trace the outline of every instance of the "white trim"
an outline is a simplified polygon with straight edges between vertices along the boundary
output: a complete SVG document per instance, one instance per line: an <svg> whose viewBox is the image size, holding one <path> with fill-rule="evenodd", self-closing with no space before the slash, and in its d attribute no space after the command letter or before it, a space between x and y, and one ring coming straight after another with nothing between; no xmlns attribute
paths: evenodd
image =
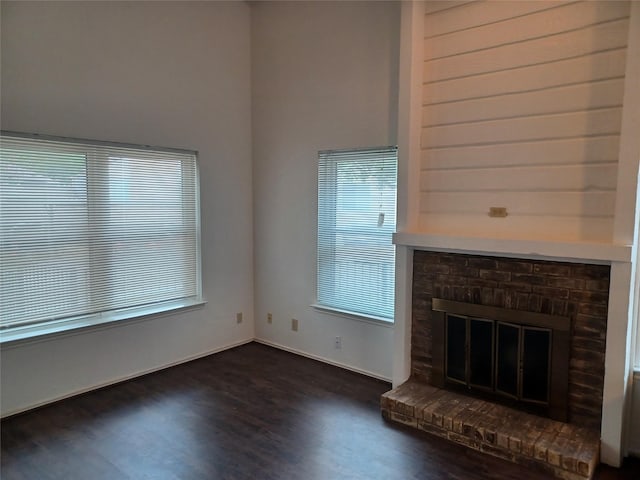
<svg viewBox="0 0 640 480"><path fill-rule="evenodd" d="M254 341L261 344L272 347L318 361L360 374L391 383L391 379L366 370L355 367L339 362L334 361L324 357L312 354L277 343L265 339L255 338Z"/></svg>
<svg viewBox="0 0 640 480"><path fill-rule="evenodd" d="M529 240L438 235L415 232L396 232L393 237L395 244L421 249L427 249L436 251L475 254L494 256L505 255L514 258L545 259L559 261L595 263L608 263L613 261L624 262L631 262L632 252L632 246L600 243L582 242L566 242Z"/></svg>
<svg viewBox="0 0 640 480"><path fill-rule="evenodd" d="M607 368L603 396L603 407L601 442L601 461L614 466L621 465L622 459L628 452L633 384L634 326L637 314L637 234L638 212L638 170L640 159L640 90L638 86L640 82L640 2L631 1L630 12L621 129L613 236L613 241L617 243L634 244L631 265L619 266L612 264L605 364ZM629 283L614 284L616 276Z"/></svg>
<svg viewBox="0 0 640 480"><path fill-rule="evenodd" d="M90 331L119 326L135 321L150 320L166 314L171 314L205 305L206 301L202 299L190 299L168 302L164 302L143 307L139 307L106 312L102 314L88 315L10 328L0 331L0 348L5 349L30 343L35 343L65 336L74 335Z"/></svg>
<svg viewBox="0 0 640 480"><path fill-rule="evenodd" d="M630 309L631 263L625 262L612 262L611 267L605 353L605 371L602 402L601 441L600 455L602 462L618 468L622 463L622 459L625 447L623 443L625 435L625 421L628 402L629 367L630 363L627 341L630 329Z"/></svg>
<svg viewBox="0 0 640 480"><path fill-rule="evenodd" d="M615 243L632 243L635 224L636 195L638 186L638 168L640 160L640 106L640 50L640 2L632 1L630 7L630 13L625 73L622 117L618 163L618 172L614 220L613 238Z"/></svg>
<svg viewBox="0 0 640 480"><path fill-rule="evenodd" d="M230 349L246 344L250 343L255 340L251 338L220 347L181 359L171 363L137 372L136 373L105 382L94 385L90 387L80 389L60 396L52 397L46 400L33 404L29 406L5 412L0 418L5 418L34 409L56 402L79 395L139 377L169 368Z"/></svg>
<svg viewBox="0 0 640 480"><path fill-rule="evenodd" d="M403 1L401 7L398 101L398 129L397 133L398 147L397 221L397 228L401 230L416 228L419 222L419 176L414 173L420 171L420 149L422 105L424 2L410 1Z"/></svg>
<svg viewBox="0 0 640 480"><path fill-rule="evenodd" d="M319 304L312 304L311 307L326 314L362 322L381 326L391 328L394 326L394 320L380 317L353 312Z"/></svg>
<svg viewBox="0 0 640 480"><path fill-rule="evenodd" d="M403 246L396 247L396 296L395 315L397 320L394 331L393 364L392 376L393 380L393 388L397 387L403 383L409 378L411 371L411 363L412 289L413 263L413 249Z"/></svg>
<svg viewBox="0 0 640 480"><path fill-rule="evenodd" d="M420 171L420 145L421 131L424 31L424 18L425 2L417 1L402 1L401 9L399 72L400 70L398 104L398 202L397 226L398 230L413 230L419 225L419 176L414 173ZM411 367L411 303L412 267L413 251L403 245L397 245L396 251L395 306L394 315L395 319L393 345L392 366L393 387L398 386L409 378Z"/></svg>

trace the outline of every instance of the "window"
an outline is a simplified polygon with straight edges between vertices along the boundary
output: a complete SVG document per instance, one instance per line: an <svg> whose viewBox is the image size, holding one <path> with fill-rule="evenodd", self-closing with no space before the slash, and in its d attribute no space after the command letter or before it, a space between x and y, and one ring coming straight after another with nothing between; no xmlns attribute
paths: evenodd
<svg viewBox="0 0 640 480"><path fill-rule="evenodd" d="M394 321L395 249L392 239L396 223L397 146L370 149L321 151L319 155L318 186L318 247L317 270L317 306L389 321Z"/></svg>
<svg viewBox="0 0 640 480"><path fill-rule="evenodd" d="M198 190L195 152L128 146L2 132L0 142L0 328L4 338L8 332L84 319L83 325L108 321L135 309L141 312L198 301L200 297L198 218Z"/></svg>

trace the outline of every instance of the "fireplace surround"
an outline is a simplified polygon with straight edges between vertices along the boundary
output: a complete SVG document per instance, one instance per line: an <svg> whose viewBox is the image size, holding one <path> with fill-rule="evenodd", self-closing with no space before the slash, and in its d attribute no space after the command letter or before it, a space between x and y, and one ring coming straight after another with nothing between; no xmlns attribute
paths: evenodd
<svg viewBox="0 0 640 480"><path fill-rule="evenodd" d="M420 250L414 252L413 263L411 345L411 376L431 385L434 373L433 354L433 298L509 310L570 318L570 337L567 404L567 422L594 429L600 429L604 375L604 363L610 266L602 265L449 253Z"/></svg>
<svg viewBox="0 0 640 480"><path fill-rule="evenodd" d="M605 378L604 370L610 283L612 279L610 263L581 263L542 259L540 255L515 255L510 257L488 254L429 250L425 248L412 251L411 277L407 283L407 298L411 318L405 338L410 351L409 379L381 397L381 406L384 417L496 456L540 470L554 477L568 479L590 479L600 458ZM470 395L461 387L461 393L436 387L445 370L433 339L442 336L442 310L459 303L472 310L452 311L452 317L473 318L492 317L493 328L501 323L512 324L503 314L542 319L542 324L527 320L522 323L527 327L546 329L553 336L566 336L568 360L563 382L566 386L566 409L562 407L562 422L505 406L499 401ZM554 330L559 318L562 326Z"/></svg>

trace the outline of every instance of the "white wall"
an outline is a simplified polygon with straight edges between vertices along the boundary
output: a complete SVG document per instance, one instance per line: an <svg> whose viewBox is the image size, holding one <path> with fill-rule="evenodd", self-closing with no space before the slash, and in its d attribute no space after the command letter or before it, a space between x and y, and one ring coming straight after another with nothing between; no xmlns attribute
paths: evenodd
<svg viewBox="0 0 640 480"><path fill-rule="evenodd" d="M317 151L323 149L396 144L397 94L399 23L399 3L375 2L255 2L252 6L252 79L254 172L255 252L255 297L256 335L260 340L385 378L391 378L393 341L393 330L389 326L362 322L340 316L323 314L310 307L315 299L317 191ZM342 350L334 349L334 336L342 336ZM299 319L299 332L291 331L291 318ZM273 324L267 324L267 313L273 313Z"/></svg>
<svg viewBox="0 0 640 480"><path fill-rule="evenodd" d="M246 3L128 2L2 2L2 129L199 150L201 181L203 293L208 303L203 307L176 314L2 348L2 414L9 414L34 405L253 339L253 296L250 74L250 8ZM244 313L244 323L236 325L235 313Z"/></svg>

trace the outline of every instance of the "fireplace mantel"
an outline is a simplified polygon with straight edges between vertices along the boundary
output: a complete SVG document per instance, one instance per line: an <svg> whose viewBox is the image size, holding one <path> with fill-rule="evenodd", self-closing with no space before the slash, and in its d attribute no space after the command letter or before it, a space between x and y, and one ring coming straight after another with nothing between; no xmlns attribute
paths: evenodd
<svg viewBox="0 0 640 480"><path fill-rule="evenodd" d="M532 259L587 263L606 264L613 262L631 262L632 254L632 246L628 245L586 242L575 242L497 238L454 236L405 231L395 233L393 237L394 244L415 249L445 252Z"/></svg>

